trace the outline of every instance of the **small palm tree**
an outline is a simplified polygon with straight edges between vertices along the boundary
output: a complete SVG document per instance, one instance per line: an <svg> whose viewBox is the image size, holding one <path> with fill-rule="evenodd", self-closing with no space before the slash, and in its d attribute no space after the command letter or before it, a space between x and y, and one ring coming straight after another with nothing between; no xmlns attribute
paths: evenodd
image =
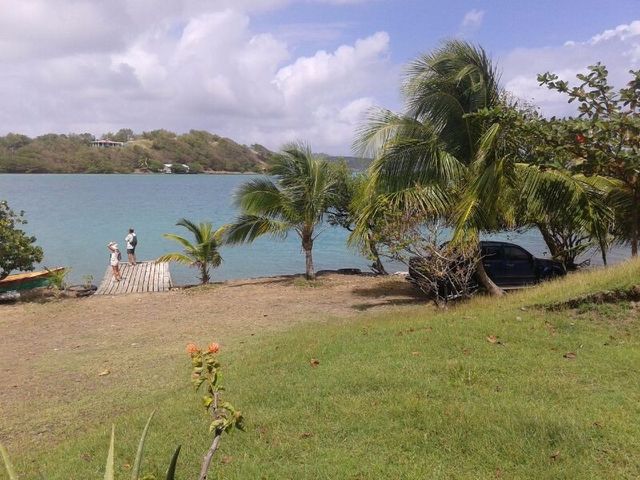
<svg viewBox="0 0 640 480"><path fill-rule="evenodd" d="M158 262L177 262L192 267L198 268L200 272L199 277L202 284L208 284L211 278L209 272L210 267L217 268L222 262L222 258L218 250L220 243L222 228L214 231L211 222L203 222L196 224L186 219L180 219L176 225L184 227L192 233L195 239L195 244L181 236L168 233L162 235L166 238L176 241L184 247L184 252L175 252L166 254L157 259Z"/></svg>
<svg viewBox="0 0 640 480"><path fill-rule="evenodd" d="M236 204L241 209L241 213L234 223L225 226L225 243L236 243L251 242L266 233L283 239L291 229L300 237L306 261L306 279L311 280L315 279L312 251L314 242L318 235L317 226L322 223L324 215L336 194L336 180L334 171L326 160L314 156L308 146L292 144L285 147L268 172L274 179L268 177L252 180L241 186L235 197Z"/></svg>

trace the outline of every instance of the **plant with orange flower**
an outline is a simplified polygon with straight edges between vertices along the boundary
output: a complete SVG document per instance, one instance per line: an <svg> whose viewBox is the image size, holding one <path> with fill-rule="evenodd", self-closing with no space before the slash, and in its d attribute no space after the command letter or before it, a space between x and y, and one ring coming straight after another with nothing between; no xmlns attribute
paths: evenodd
<svg viewBox="0 0 640 480"><path fill-rule="evenodd" d="M217 357L220 348L218 343L213 342L208 345L207 350L202 350L192 343L186 346L192 362L192 383L197 391L204 390L202 401L207 412L211 415L210 432L214 434L211 446L204 456L201 467L199 480L206 480L208 470L214 454L218 448L223 433L228 433L235 428L242 430L244 429L242 413L229 402L220 402L220 392L224 389L220 383L220 371L221 365Z"/></svg>

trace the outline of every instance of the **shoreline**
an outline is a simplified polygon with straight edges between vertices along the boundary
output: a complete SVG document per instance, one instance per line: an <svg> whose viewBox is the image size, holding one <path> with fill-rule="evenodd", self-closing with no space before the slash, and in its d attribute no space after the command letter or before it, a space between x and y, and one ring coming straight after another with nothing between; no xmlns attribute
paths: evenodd
<svg viewBox="0 0 640 480"><path fill-rule="evenodd" d="M95 172L0 172L0 175L32 175L36 176L49 175L135 175L148 176L155 175L162 176L166 175L183 176L208 175L263 175L265 172L251 172L247 171L243 172L239 171L204 171L200 173L176 174L170 174L159 172L154 172L135 171L131 172L101 172L103 173Z"/></svg>
<svg viewBox="0 0 640 480"><path fill-rule="evenodd" d="M277 280L290 280L301 279L305 280L305 273L296 273L294 274L282 274L236 278L209 282L208 284L189 284L173 285L170 290L182 290L205 286L218 286L225 285L237 282L255 282ZM368 271L363 271L360 269L347 268L345 269L327 269L316 272L316 278L337 275L342 277L383 278L401 278L400 273L409 273L407 272L396 272L385 275L381 275ZM347 273L340 270L358 270L358 273Z"/></svg>

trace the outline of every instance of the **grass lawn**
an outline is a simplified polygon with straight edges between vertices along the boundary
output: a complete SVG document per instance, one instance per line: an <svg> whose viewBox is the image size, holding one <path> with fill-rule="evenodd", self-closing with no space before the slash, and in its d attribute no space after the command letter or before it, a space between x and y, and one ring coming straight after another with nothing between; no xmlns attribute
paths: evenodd
<svg viewBox="0 0 640 480"><path fill-rule="evenodd" d="M548 311L540 306L590 292L640 284L640 261L607 270L579 274L501 299L480 298L439 313L431 308L414 308L338 322L312 322L283 331L238 338L237 343L225 346L220 356L225 368L226 398L244 411L248 430L224 437L209 478L240 479L515 479L640 479L640 308L629 303L584 306L574 310ZM144 457L145 472L162 479L174 447L182 443L178 478L196 478L200 459L208 447L207 419L189 383L190 366L186 353L183 357L148 358L148 376L154 380L144 394L114 387L109 393L107 407L116 426L116 461L119 478L127 478L140 433L151 410L156 410ZM10 452L23 479L102 479L111 422L97 421L90 416L81 418L82 432L47 448ZM310 366L311 358L319 359L319 366Z"/></svg>

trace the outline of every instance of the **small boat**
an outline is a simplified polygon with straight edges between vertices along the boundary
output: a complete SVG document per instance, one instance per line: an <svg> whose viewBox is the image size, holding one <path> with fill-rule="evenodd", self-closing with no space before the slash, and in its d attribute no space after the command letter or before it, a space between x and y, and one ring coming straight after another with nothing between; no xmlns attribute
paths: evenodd
<svg viewBox="0 0 640 480"><path fill-rule="evenodd" d="M39 287L48 286L50 283L50 276L65 269L62 267L52 269L41 271L24 273L9 275L0 281L0 293L14 291L27 290Z"/></svg>

